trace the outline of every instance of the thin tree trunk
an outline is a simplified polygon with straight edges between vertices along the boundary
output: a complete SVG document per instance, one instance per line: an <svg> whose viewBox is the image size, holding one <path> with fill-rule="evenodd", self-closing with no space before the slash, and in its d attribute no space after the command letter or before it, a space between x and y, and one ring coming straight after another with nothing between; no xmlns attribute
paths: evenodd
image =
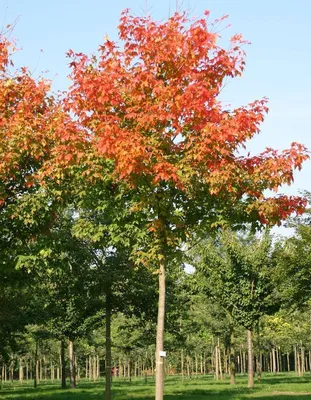
<svg viewBox="0 0 311 400"><path fill-rule="evenodd" d="M201 352L200 357L200 374L203 375L203 357Z"/></svg>
<svg viewBox="0 0 311 400"><path fill-rule="evenodd" d="M276 348L277 365L277 373L281 372L282 369L281 364L281 356L280 349L278 348Z"/></svg>
<svg viewBox="0 0 311 400"><path fill-rule="evenodd" d="M297 364L297 368L298 376L301 376L301 361L300 363L301 359L300 361L299 347L296 351Z"/></svg>
<svg viewBox="0 0 311 400"><path fill-rule="evenodd" d="M196 380L198 377L198 358L196 353L195 355L195 370Z"/></svg>
<svg viewBox="0 0 311 400"><path fill-rule="evenodd" d="M93 377L94 383L97 379L97 358L95 354L93 357Z"/></svg>
<svg viewBox="0 0 311 400"><path fill-rule="evenodd" d="M253 350L253 344L252 331L248 329L247 332L247 337L248 357L248 386L249 388L253 388L254 386L254 369Z"/></svg>
<svg viewBox="0 0 311 400"><path fill-rule="evenodd" d="M131 362L129 357L127 366L128 368L127 367L128 372L128 378L131 383Z"/></svg>
<svg viewBox="0 0 311 400"><path fill-rule="evenodd" d="M105 371L106 375L105 382L105 400L111 400L111 361L112 363L111 356L111 305L112 307L111 300L111 296L110 287L106 294L106 350Z"/></svg>
<svg viewBox="0 0 311 400"><path fill-rule="evenodd" d="M257 363L256 367L257 371L257 379L259 383L261 381L262 373L262 357L260 343L260 327L259 322L258 320L257 329L257 348L258 350L256 362Z"/></svg>
<svg viewBox="0 0 311 400"><path fill-rule="evenodd" d="M75 373L74 356L74 349L73 340L71 339L69 339L69 362L70 380L70 388L75 388Z"/></svg>
<svg viewBox="0 0 311 400"><path fill-rule="evenodd" d="M46 384L47 376L47 369L45 355L43 358L43 363L44 379L44 380Z"/></svg>
<svg viewBox="0 0 311 400"><path fill-rule="evenodd" d="M39 373L40 379L39 377L39 382L43 380L43 368L42 363L42 359L40 356L39 363Z"/></svg>
<svg viewBox="0 0 311 400"><path fill-rule="evenodd" d="M230 383L231 385L235 385L236 383L235 374L236 376L236 363L235 344L235 340L233 327L231 325L230 346Z"/></svg>
<svg viewBox="0 0 311 400"><path fill-rule="evenodd" d="M88 364L89 368L89 372L88 376L89 380L91 380L93 376L92 360L92 356L90 355L89 354Z"/></svg>
<svg viewBox="0 0 311 400"><path fill-rule="evenodd" d="M181 370L182 382L184 382L184 352L182 348L181 353Z"/></svg>
<svg viewBox="0 0 311 400"><path fill-rule="evenodd" d="M290 371L290 365L289 352L287 352L287 369L289 373Z"/></svg>
<svg viewBox="0 0 311 400"><path fill-rule="evenodd" d="M219 337L218 339L218 355L219 359L218 364L220 376L221 381L223 378L222 366L221 359L220 344Z"/></svg>
<svg viewBox="0 0 311 400"><path fill-rule="evenodd" d="M165 296L166 292L165 275L165 267L164 262L161 261L159 271L159 288L158 311L157 327L156 350L156 387L155 400L163 400L164 390L164 330L165 308Z"/></svg>
<svg viewBox="0 0 311 400"><path fill-rule="evenodd" d="M302 345L301 343L301 375L303 376L305 372L305 349Z"/></svg>
<svg viewBox="0 0 311 400"><path fill-rule="evenodd" d="M119 377L121 378L123 375L123 365L120 357L119 360Z"/></svg>
<svg viewBox="0 0 311 400"><path fill-rule="evenodd" d="M23 367L22 360L23 359L19 358L19 381L22 386L23 383Z"/></svg>
<svg viewBox="0 0 311 400"><path fill-rule="evenodd" d="M276 350L273 346L272 351L272 370L273 374L276 374L277 373L276 358Z"/></svg>
<svg viewBox="0 0 311 400"><path fill-rule="evenodd" d="M66 369L65 352L65 342L62 338L61 343L61 386L62 388L66 388Z"/></svg>
<svg viewBox="0 0 311 400"><path fill-rule="evenodd" d="M96 362L97 364L96 369L96 373L98 380L100 377L100 364L99 355L97 355L96 358Z"/></svg>
<svg viewBox="0 0 311 400"><path fill-rule="evenodd" d="M34 384L34 388L37 388L38 375L38 367L37 369L38 361L38 341L36 340L35 348L34 361L33 368Z"/></svg>
<svg viewBox="0 0 311 400"><path fill-rule="evenodd" d="M190 364L190 358L187 354L186 360L187 370L187 375L188 379L191 379L191 375Z"/></svg>
<svg viewBox="0 0 311 400"><path fill-rule="evenodd" d="M219 364L218 351L218 347L216 344L215 351L215 372L216 380L219 380Z"/></svg>

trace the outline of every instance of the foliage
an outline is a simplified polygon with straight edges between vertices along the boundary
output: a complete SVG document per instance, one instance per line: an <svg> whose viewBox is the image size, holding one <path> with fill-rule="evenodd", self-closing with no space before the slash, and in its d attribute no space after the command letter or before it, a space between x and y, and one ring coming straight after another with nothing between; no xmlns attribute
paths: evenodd
<svg viewBox="0 0 311 400"><path fill-rule="evenodd" d="M261 316L272 310L276 305L275 291L271 277L273 270L273 264L271 258L271 237L266 233L260 240L252 235L238 235L228 231L223 231L215 241L209 240L198 246L195 252L194 264L196 269L195 283L201 292L212 298L223 307L234 321L248 329L252 329Z"/></svg>

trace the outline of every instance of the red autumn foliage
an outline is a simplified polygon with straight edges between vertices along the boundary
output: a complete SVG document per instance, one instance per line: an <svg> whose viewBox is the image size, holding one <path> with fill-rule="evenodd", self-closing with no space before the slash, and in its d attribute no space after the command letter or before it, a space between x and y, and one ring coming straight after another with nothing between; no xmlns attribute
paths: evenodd
<svg viewBox="0 0 311 400"><path fill-rule="evenodd" d="M72 86L66 100L66 110L76 117L80 140L82 136L95 159L101 157L113 160L118 178L126 181L135 186L142 176L155 186L164 181L187 193L191 193L194 180L209 187L210 194L221 197L223 193L230 193L233 202L246 195L253 199L248 211L256 208L262 221L272 220L283 219L293 211L301 211L304 203L301 198L283 196L275 199L265 199L263 193L267 189L277 190L282 184L290 184L293 180L293 170L300 167L308 157L307 149L301 144L293 143L290 149L280 153L270 149L255 157L240 156L239 151L245 143L260 131L259 127L268 109L266 98L230 111L224 109L218 97L225 79L240 76L244 69L245 61L242 46L245 42L241 35L233 35L229 51L217 45L218 35L211 30L205 18L190 23L185 14L175 14L166 22L155 22L149 17L132 17L126 9L120 18L119 35L123 47L107 39L100 47L98 56L89 57L84 54L70 52L72 72Z"/></svg>

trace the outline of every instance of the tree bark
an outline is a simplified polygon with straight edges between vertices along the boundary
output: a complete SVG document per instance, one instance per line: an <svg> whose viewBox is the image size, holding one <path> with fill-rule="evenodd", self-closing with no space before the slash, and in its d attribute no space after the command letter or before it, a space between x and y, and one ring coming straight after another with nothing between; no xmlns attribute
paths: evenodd
<svg viewBox="0 0 311 400"><path fill-rule="evenodd" d="M65 353L65 342L62 338L61 343L61 386L63 389L66 388L66 370Z"/></svg>
<svg viewBox="0 0 311 400"><path fill-rule="evenodd" d="M156 350L156 387L155 400L163 400L164 388L164 358L162 354L161 354L164 350L164 330L165 308L165 297L166 293L165 274L165 267L164 262L161 261L159 271L159 288L158 311L157 327Z"/></svg>
<svg viewBox="0 0 311 400"><path fill-rule="evenodd" d="M112 307L111 300L111 294L110 289L109 289L106 294L106 349L105 372L105 400L111 400L111 346L111 305Z"/></svg>
<svg viewBox="0 0 311 400"><path fill-rule="evenodd" d="M254 386L254 369L253 350L253 338L252 331L248 329L247 332L247 337L248 357L248 386L249 388L253 388Z"/></svg>

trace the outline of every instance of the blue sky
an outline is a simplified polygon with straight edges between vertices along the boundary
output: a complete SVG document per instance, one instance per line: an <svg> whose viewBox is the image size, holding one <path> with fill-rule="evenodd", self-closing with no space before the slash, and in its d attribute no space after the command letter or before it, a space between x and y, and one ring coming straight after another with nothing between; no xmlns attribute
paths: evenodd
<svg viewBox="0 0 311 400"><path fill-rule="evenodd" d="M204 10L209 9L213 18L217 18L229 13L228 22L233 26L222 33L224 37L236 33L240 33L253 44L247 47L247 64L244 76L229 83L222 92L222 99L233 106L245 104L265 96L270 99L270 112L262 126L262 131L249 146L252 153L258 153L266 147L281 149L288 147L291 142L296 141L303 143L311 150L311 76L310 72L311 58L311 0L257 0L189 0L183 1L165 0L117 0L113 1L95 0L56 0L52 1L34 0L0 0L0 27L17 22L13 35L18 41L18 46L24 49L14 57L16 65L27 65L36 75L46 70L46 76L53 80L54 90L65 90L67 86L68 63L65 54L68 49L90 53L95 52L105 35L113 39L117 38L117 27L120 14L124 8L129 8L138 16L148 11L155 19L166 19L176 8L176 2L180 9L190 11L193 16L201 16ZM307 161L301 172L295 174L295 182L290 188L282 187L282 193L295 194L301 189L311 190L311 161Z"/></svg>

